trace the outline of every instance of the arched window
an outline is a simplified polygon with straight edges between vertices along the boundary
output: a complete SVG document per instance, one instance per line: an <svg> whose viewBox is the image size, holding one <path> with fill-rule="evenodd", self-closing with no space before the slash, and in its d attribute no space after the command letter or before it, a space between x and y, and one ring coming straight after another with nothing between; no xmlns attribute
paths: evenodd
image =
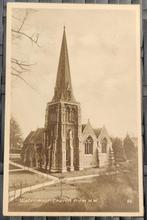
<svg viewBox="0 0 147 220"><path fill-rule="evenodd" d="M68 106L66 109L66 121L69 122L70 122L70 108Z"/></svg>
<svg viewBox="0 0 147 220"><path fill-rule="evenodd" d="M107 139L105 138L103 138L101 142L102 152L102 153L106 153L107 149Z"/></svg>
<svg viewBox="0 0 147 220"><path fill-rule="evenodd" d="M87 140L86 138L85 147L85 154L93 154L93 140L91 136L88 136Z"/></svg>
<svg viewBox="0 0 147 220"><path fill-rule="evenodd" d="M71 121L74 122L75 120L75 113L74 109L71 109Z"/></svg>

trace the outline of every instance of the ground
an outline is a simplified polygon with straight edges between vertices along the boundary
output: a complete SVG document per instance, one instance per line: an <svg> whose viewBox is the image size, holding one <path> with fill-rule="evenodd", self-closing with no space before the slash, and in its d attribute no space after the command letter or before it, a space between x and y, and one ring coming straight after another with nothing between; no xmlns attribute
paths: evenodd
<svg viewBox="0 0 147 220"><path fill-rule="evenodd" d="M9 177L9 191L11 191L19 189L26 187L35 185L41 183L43 183L49 181L49 179L39 175L31 172L27 170L16 171L16 173L15 170L12 172L10 172Z"/></svg>
<svg viewBox="0 0 147 220"><path fill-rule="evenodd" d="M96 174L100 175L106 171L106 168L86 168L88 169L84 169L80 171L74 171L62 173L48 173L51 175L55 177L59 177L57 178L63 177L61 178L72 177L82 176L89 175L96 175ZM17 163L21 165L23 165L22 161L20 159L16 158L14 159L12 159L12 161ZM44 169L36 168L35 169L43 173L47 173L48 172Z"/></svg>
<svg viewBox="0 0 147 220"><path fill-rule="evenodd" d="M86 168L88 169L84 169L80 171L74 171L62 173L50 173L51 175L59 178L64 178L75 177L80 176L95 175L100 175L105 172L106 172L106 168L100 168L102 169L98 168ZM42 169L37 169L40 171L46 173L46 171Z"/></svg>
<svg viewBox="0 0 147 220"><path fill-rule="evenodd" d="M138 200L139 202L138 193L138 179L137 162L136 164L137 158L134 158L134 160L129 162L121 163L116 167L114 167L115 172L112 172L112 170L107 170L107 172L99 172L100 176L87 176L90 174L94 174L94 175L98 173L98 169L96 168L73 172L69 172L62 175L60 174L54 174L57 178L58 176L60 181L51 185L42 187L31 191L26 192L19 197L9 203L9 211L29 211L46 212L69 211L82 212L86 211L91 212L137 212L139 207ZM44 178L42 176L38 178L34 175L29 184L33 182L42 180ZM21 171L17 171L18 179L23 179L19 177ZM81 177L77 179L73 180L73 177ZM85 178L84 175L89 177ZM82 175L84 179L81 179ZM61 176L64 178L60 178Z"/></svg>
<svg viewBox="0 0 147 220"><path fill-rule="evenodd" d="M10 164L9 165L9 170L19 169L17 166Z"/></svg>
<svg viewBox="0 0 147 220"><path fill-rule="evenodd" d="M118 174L107 176L102 176L75 181L59 183L36 190L31 192L25 193L22 197L17 199L9 204L9 209L10 211L14 210L31 211L87 211L85 210L91 211L95 211L99 212L104 211L114 212L125 211L138 211L138 200L137 189L134 184L132 180L128 181L129 175L125 173L123 174Z"/></svg>

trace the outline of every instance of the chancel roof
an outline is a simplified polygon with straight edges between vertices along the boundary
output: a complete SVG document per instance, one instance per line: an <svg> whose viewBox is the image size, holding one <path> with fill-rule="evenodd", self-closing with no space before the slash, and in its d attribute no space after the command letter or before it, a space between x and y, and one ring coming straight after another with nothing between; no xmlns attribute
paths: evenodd
<svg viewBox="0 0 147 220"><path fill-rule="evenodd" d="M39 128L35 131L31 131L24 141L24 143L28 143L26 144L30 143L28 144L33 143L31 144L38 143L42 143L42 139L44 134L44 128Z"/></svg>
<svg viewBox="0 0 147 220"><path fill-rule="evenodd" d="M85 128L85 127L89 127L90 125L90 127L93 131L97 138L98 138L102 130L102 128L95 128L97 129L92 128L92 127L89 120L88 120L87 124L82 124L82 134L83 132Z"/></svg>
<svg viewBox="0 0 147 220"><path fill-rule="evenodd" d="M82 124L82 133L83 131L86 126L86 124Z"/></svg>
<svg viewBox="0 0 147 220"><path fill-rule="evenodd" d="M28 135L24 141L24 143L30 143L32 139L32 138L34 135L35 131L31 131Z"/></svg>
<svg viewBox="0 0 147 220"><path fill-rule="evenodd" d="M96 136L96 137L100 137L99 136L102 130L102 128L96 128L98 129L93 129Z"/></svg>

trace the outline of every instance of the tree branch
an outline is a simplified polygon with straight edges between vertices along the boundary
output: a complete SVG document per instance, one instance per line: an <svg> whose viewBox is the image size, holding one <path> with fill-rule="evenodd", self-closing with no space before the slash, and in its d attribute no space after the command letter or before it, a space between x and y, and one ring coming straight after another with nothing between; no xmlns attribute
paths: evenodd
<svg viewBox="0 0 147 220"><path fill-rule="evenodd" d="M17 23L13 23L15 24L13 28L11 30L13 39L16 38L21 40L21 37L24 37L28 39L32 44L32 45L34 44L39 47L40 47L39 43L38 42L39 38L39 34L38 33L30 35L25 32L24 30L24 26L28 17L31 12L35 12L37 10L32 10L26 9L23 18L18 16L19 17L13 16L11 17L19 22L17 26ZM30 71L30 67L35 64L28 64L15 58L11 58L11 68L12 70L11 75L17 77L22 80L31 88L36 91L35 88L34 88L23 78L22 74L28 71Z"/></svg>
<svg viewBox="0 0 147 220"><path fill-rule="evenodd" d="M27 34L21 31L13 29L11 29L12 32L26 37L27 38L33 43L35 44L39 47L41 47L38 42L39 36L38 32L36 35L36 39L35 40L32 36L34 35L30 36Z"/></svg>
<svg viewBox="0 0 147 220"><path fill-rule="evenodd" d="M28 10L26 10L26 13L24 17L20 26L18 30L19 32L21 30L28 16Z"/></svg>
<svg viewBox="0 0 147 220"><path fill-rule="evenodd" d="M29 67L36 64L27 64L24 62L14 58L11 58L11 63L17 65L20 69L28 71L31 71L25 67Z"/></svg>
<svg viewBox="0 0 147 220"><path fill-rule="evenodd" d="M28 70L19 70L12 66L12 69L20 75L24 73L30 71Z"/></svg>
<svg viewBox="0 0 147 220"><path fill-rule="evenodd" d="M32 87L21 75L17 74L16 74L13 72L11 72L11 76L12 75L19 78L25 82L30 88L36 91L35 88Z"/></svg>

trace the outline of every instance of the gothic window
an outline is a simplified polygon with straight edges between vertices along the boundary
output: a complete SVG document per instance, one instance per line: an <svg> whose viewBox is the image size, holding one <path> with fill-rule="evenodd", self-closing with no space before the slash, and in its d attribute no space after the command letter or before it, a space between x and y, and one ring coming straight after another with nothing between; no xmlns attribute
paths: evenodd
<svg viewBox="0 0 147 220"><path fill-rule="evenodd" d="M88 136L87 140L86 138L85 147L85 154L93 154L93 140L91 136Z"/></svg>
<svg viewBox="0 0 147 220"><path fill-rule="evenodd" d="M69 107L67 107L66 110L66 122L70 122L71 120L71 112Z"/></svg>
<svg viewBox="0 0 147 220"><path fill-rule="evenodd" d="M73 108L71 111L71 121L74 122L75 120L75 113Z"/></svg>
<svg viewBox="0 0 147 220"><path fill-rule="evenodd" d="M74 120L74 111L75 110L71 109L70 116L71 121L73 122Z"/></svg>
<svg viewBox="0 0 147 220"><path fill-rule="evenodd" d="M66 120L65 116L66 118L66 112L64 108L63 109L63 119L64 123Z"/></svg>
<svg viewBox="0 0 147 220"><path fill-rule="evenodd" d="M101 142L102 152L102 153L106 153L107 149L107 139L105 138L103 138Z"/></svg>
<svg viewBox="0 0 147 220"><path fill-rule="evenodd" d="M51 116L51 121L54 121L55 115L54 117L54 113L52 113Z"/></svg>
<svg viewBox="0 0 147 220"><path fill-rule="evenodd" d="M70 108L68 108L67 111L67 121L70 122Z"/></svg>
<svg viewBox="0 0 147 220"><path fill-rule="evenodd" d="M57 111L56 113L57 109L56 108L52 108L49 114L50 116L50 120L52 121L56 121L57 115Z"/></svg>
<svg viewBox="0 0 147 220"><path fill-rule="evenodd" d="M69 120L69 122L72 122L72 109L70 109Z"/></svg>

